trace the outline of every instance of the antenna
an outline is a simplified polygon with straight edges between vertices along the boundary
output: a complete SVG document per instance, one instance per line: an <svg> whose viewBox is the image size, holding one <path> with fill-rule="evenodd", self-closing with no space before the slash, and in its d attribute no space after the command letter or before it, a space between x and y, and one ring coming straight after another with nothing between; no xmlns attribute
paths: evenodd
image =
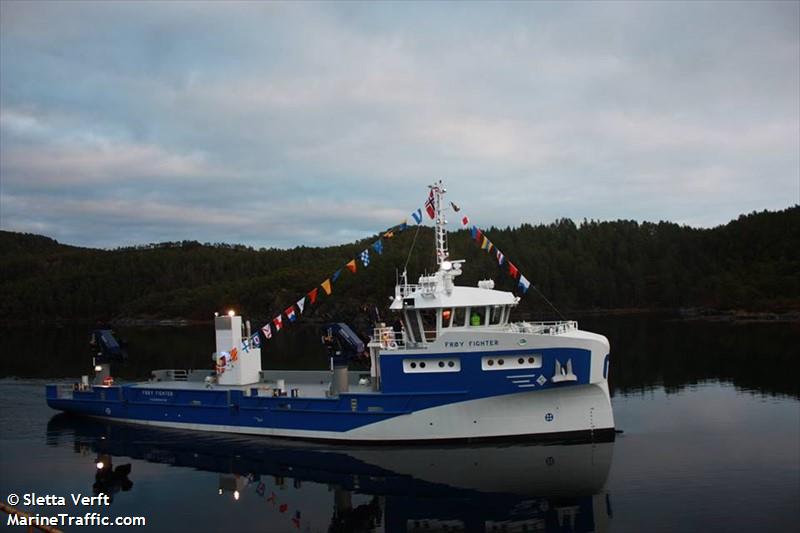
<svg viewBox="0 0 800 533"><path fill-rule="evenodd" d="M443 207L443 199L446 192L443 182L440 180L433 185L429 186L432 192L433 198L433 207L435 211L435 240L436 256L437 266L448 259L449 255L447 243L447 232L446 227L447 221L445 218Z"/></svg>

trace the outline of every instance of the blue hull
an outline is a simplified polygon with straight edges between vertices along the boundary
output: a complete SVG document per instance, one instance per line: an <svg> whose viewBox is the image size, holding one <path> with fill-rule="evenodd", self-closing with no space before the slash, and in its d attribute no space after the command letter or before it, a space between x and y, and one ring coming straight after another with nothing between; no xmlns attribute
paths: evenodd
<svg viewBox="0 0 800 533"><path fill-rule="evenodd" d="M563 435L594 439L602 433L613 432L613 423L594 424L598 414L611 410L607 390L589 383L590 354L588 350L556 348L542 351L543 365L533 373L510 369L487 372L481 369L480 354L463 354L460 372L404 374L401 357L384 356L381 366L385 376L381 392L352 392L333 397L295 397L259 395L256 388L245 391L238 388L183 386L178 383L142 383L118 386L95 386L82 390L65 390L63 386L47 385L47 402L51 408L71 413L165 427L322 440L372 441L477 440L539 435L549 439ZM558 384L536 377L554 375L557 359L574 361L575 382ZM498 357L517 357L517 351L493 352ZM443 355L430 354L423 357L433 364ZM498 420L510 416L517 417L501 426ZM580 398L579 404L570 403L570 398Z"/></svg>

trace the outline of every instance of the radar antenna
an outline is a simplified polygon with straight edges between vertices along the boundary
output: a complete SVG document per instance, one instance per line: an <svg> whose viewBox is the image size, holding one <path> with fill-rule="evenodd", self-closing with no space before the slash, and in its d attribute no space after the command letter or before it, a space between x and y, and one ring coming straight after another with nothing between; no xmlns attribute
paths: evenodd
<svg viewBox="0 0 800 533"><path fill-rule="evenodd" d="M447 221L444 214L443 204L446 189L441 179L439 182L429 186L431 190L431 195L426 206L427 209L431 202L435 217L435 239L436 257L437 265L441 265L443 262L448 260L449 254L447 242L447 232L446 227Z"/></svg>

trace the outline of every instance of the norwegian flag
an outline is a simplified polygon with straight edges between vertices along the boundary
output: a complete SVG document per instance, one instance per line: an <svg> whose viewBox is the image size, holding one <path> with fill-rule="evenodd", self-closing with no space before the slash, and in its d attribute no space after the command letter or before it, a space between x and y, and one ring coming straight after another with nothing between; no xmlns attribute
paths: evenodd
<svg viewBox="0 0 800 533"><path fill-rule="evenodd" d="M271 328L269 324L265 324L261 329L264 335L265 339L270 339L272 336Z"/></svg>
<svg viewBox="0 0 800 533"><path fill-rule="evenodd" d="M434 203L435 203L433 190L431 189L429 196L425 204L425 208L428 215L432 220L435 216L435 207Z"/></svg>

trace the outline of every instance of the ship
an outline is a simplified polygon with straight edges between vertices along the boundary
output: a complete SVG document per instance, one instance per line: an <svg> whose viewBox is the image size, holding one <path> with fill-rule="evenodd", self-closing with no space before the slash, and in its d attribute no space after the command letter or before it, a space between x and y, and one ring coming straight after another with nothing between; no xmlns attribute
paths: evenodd
<svg viewBox="0 0 800 533"><path fill-rule="evenodd" d="M575 320L536 322L511 320L521 298L513 293L496 289L493 279L481 280L473 287L455 283L467 264L449 257L444 186L441 181L430 186L429 207L434 221L436 270L409 284L406 271L399 275L389 308L395 319L393 323L377 322L369 339L363 339L344 322L326 324L321 335L330 363L328 370L263 370L260 347L251 342L250 323L234 312L214 317L216 348L212 356L216 368L194 370L168 369L154 370L149 381L119 384L111 377L110 365L125 354L108 330L95 331L96 358L94 379L84 375L79 383L46 385L46 397L49 407L69 413L149 426L309 440L370 443L469 442L511 439L601 441L614 440L615 429L608 382L610 346L605 336L580 329ZM353 360L367 355L369 371L351 370Z"/></svg>

